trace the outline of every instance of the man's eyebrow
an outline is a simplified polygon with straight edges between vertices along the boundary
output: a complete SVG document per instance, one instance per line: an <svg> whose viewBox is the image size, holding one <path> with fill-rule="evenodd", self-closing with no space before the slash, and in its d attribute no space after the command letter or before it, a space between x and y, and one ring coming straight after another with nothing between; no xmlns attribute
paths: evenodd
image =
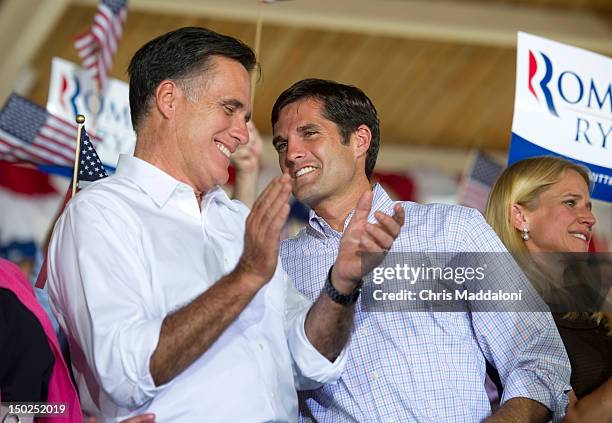
<svg viewBox="0 0 612 423"><path fill-rule="evenodd" d="M243 103L237 99L231 98L229 99L223 99L221 100L221 104L225 106L233 106L233 107L241 109L245 107Z"/></svg>
<svg viewBox="0 0 612 423"><path fill-rule="evenodd" d="M303 133L312 130L319 130L320 128L320 126L314 123L308 123L297 128L297 132L299 133Z"/></svg>

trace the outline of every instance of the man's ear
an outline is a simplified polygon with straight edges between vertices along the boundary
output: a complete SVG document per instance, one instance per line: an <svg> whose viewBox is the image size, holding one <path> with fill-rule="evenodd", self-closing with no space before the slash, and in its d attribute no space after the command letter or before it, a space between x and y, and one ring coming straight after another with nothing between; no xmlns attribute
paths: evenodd
<svg viewBox="0 0 612 423"><path fill-rule="evenodd" d="M165 119L170 119L174 114L178 97L180 94L178 88L174 82L169 80L163 80L158 86L155 93L155 100L156 108Z"/></svg>
<svg viewBox="0 0 612 423"><path fill-rule="evenodd" d="M370 130L368 126L364 124L361 124L354 133L355 143L355 147L356 157L358 158L366 155L368 150L370 146L372 135Z"/></svg>
<svg viewBox="0 0 612 423"><path fill-rule="evenodd" d="M516 230L522 231L526 226L528 229L528 217L527 219L528 212L525 207L515 202L511 207L510 212L510 219L513 226Z"/></svg>

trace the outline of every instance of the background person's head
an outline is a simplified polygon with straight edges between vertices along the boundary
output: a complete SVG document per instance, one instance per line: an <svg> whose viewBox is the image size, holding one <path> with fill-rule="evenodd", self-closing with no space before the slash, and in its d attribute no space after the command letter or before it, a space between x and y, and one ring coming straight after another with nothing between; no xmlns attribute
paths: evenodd
<svg viewBox="0 0 612 423"><path fill-rule="evenodd" d="M331 81L316 79L306 79L296 83L281 94L272 109L273 143L278 153L281 170L291 176L293 194L299 200L320 211L333 209L335 213L342 214L353 208L364 191L370 189L369 179L375 164L380 142L380 133L378 117L374 106L367 96L358 88Z"/></svg>
<svg viewBox="0 0 612 423"><path fill-rule="evenodd" d="M558 157L536 157L517 162L505 170L496 182L489 195L485 212L486 219L496 232L510 252L587 252L595 219L591 211L589 171L581 166Z"/></svg>

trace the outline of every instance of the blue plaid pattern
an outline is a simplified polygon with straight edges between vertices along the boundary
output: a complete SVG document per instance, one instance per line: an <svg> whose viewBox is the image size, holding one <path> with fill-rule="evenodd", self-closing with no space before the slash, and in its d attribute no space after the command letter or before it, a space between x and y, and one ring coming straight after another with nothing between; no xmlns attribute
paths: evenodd
<svg viewBox="0 0 612 423"><path fill-rule="evenodd" d="M527 397L540 402L553 411L555 422L563 416L567 402L565 391L569 390L570 366L565 350L549 313L384 312L372 313L364 312L357 303L354 332L349 347L349 357L345 371L338 382L313 391L300 392L301 419L308 421L309 415L320 422L479 422L491 414L491 408L484 387L486 359L498 369L504 388L502 403L513 397ZM459 206L439 205L421 205L409 202L402 202L407 217L402 231L391 252L503 252L507 251L477 210ZM341 235L329 227L325 221L311 211L309 223L296 237L283 241L280 251L283 265L296 287L313 301L318 297L328 270L335 260ZM394 204L381 187L376 185L372 209L391 214Z"/></svg>

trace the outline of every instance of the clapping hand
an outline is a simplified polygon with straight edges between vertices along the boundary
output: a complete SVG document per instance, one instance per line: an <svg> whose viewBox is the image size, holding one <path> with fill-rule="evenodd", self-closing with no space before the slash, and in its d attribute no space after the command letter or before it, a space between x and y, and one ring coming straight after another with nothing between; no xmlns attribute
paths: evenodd
<svg viewBox="0 0 612 423"><path fill-rule="evenodd" d="M231 155L230 159L236 170L237 174L256 174L259 168L263 151L263 141L255 125L250 120L247 124L249 135L249 142L245 145L240 145L235 152Z"/></svg>
<svg viewBox="0 0 612 423"><path fill-rule="evenodd" d="M251 275L258 286L262 286L272 278L277 264L281 231L290 211L289 196L291 191L290 178L287 173L274 179L262 193L255 202L251 212L247 218L246 224L243 253L237 266L238 271Z"/></svg>
<svg viewBox="0 0 612 423"><path fill-rule="evenodd" d="M379 211L374 212L378 222L374 224L367 222L373 197L373 192L369 190L362 195L352 218L341 239L338 256L332 271L332 281L337 290L347 293L352 292L361 279L383 260L385 255L391 248L394 241L399 234L404 223L404 211L400 204L395 204L393 217Z"/></svg>

